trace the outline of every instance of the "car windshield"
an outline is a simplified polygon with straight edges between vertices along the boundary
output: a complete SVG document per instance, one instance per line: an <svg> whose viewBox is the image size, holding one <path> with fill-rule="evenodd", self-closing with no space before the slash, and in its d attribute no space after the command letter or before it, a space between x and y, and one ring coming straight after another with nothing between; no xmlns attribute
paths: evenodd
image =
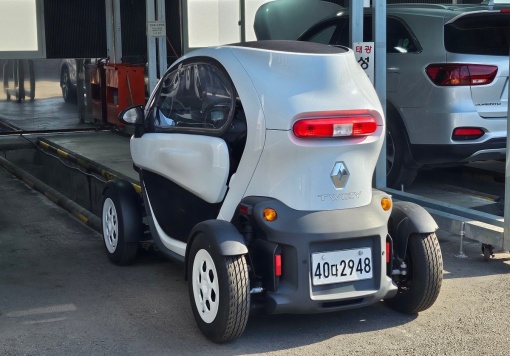
<svg viewBox="0 0 510 356"><path fill-rule="evenodd" d="M509 21L509 14L503 13L499 14L489 13L484 14L476 14L463 16L452 22L445 25L445 47L447 51L455 53L488 55L509 56L509 33L508 29Z"/></svg>

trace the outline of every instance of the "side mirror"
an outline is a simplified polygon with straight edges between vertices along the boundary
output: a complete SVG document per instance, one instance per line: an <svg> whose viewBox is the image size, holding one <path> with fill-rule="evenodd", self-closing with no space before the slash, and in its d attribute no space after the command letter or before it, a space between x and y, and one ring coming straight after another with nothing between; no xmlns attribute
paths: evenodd
<svg viewBox="0 0 510 356"><path fill-rule="evenodd" d="M125 109L120 112L118 118L122 123L130 125L143 125L144 119L144 111L143 106L139 105L135 106L133 106Z"/></svg>

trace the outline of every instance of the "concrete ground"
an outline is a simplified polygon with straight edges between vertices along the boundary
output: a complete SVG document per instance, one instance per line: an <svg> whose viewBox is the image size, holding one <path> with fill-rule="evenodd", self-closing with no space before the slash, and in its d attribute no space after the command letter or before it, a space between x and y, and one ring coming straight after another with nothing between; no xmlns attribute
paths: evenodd
<svg viewBox="0 0 510 356"><path fill-rule="evenodd" d="M438 299L433 307L417 316L397 314L381 303L362 309L319 315L282 315L250 317L246 331L237 341L224 345L213 344L203 337L196 326L191 311L182 266L165 260L152 253L144 252L133 267L118 267L110 264L104 252L100 235L0 168L0 190L2 194L0 209L0 355L193 355L197 354L220 355L430 355L508 355L510 347L510 254L499 253L489 262L482 261L479 243L469 242L463 246L468 259L459 259L453 256L459 252L458 236L439 231L438 235L444 258L444 283Z"/></svg>

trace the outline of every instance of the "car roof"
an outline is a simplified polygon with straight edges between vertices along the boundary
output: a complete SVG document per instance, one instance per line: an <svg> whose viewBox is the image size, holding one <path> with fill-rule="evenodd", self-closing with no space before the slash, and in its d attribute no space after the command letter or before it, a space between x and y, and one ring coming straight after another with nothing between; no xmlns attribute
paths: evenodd
<svg viewBox="0 0 510 356"><path fill-rule="evenodd" d="M403 14L436 17L444 18L447 21L460 15L469 12L496 11L504 9L510 9L510 5L506 5L502 4L498 5L484 5L462 4L434 4L412 3L402 3L398 4L388 4L386 8L387 15L396 15ZM335 14L328 17L327 19L329 19L341 16L349 16L349 8L345 8ZM365 13L372 13L372 8L364 8ZM326 20L325 18L321 22Z"/></svg>

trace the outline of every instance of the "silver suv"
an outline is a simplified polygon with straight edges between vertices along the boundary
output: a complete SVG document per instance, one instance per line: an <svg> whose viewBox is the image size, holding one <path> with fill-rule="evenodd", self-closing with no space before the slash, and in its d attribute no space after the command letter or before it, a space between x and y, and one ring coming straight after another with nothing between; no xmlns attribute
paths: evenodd
<svg viewBox="0 0 510 356"><path fill-rule="evenodd" d="M477 160L500 159L504 157L506 145L506 122L508 105L509 39L510 6L413 4L397 5L387 5L387 176L388 186L393 187L410 184L421 167L458 164ZM300 36L299 40L345 46L349 45L349 10L345 9L338 13L315 24ZM372 10L367 8L364 17L364 41L372 42Z"/></svg>

